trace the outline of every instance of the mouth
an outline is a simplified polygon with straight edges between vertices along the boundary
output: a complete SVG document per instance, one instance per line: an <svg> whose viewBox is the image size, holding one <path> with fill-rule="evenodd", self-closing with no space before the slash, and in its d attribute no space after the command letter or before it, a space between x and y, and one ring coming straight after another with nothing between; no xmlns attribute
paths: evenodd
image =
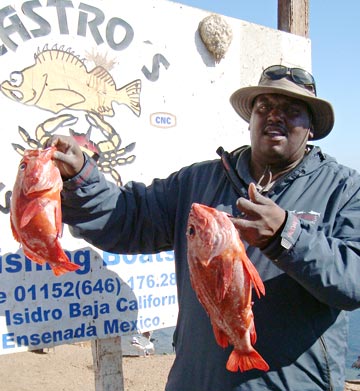
<svg viewBox="0 0 360 391"><path fill-rule="evenodd" d="M272 139L278 139L286 137L287 132L286 131L283 127L271 125L269 125L265 127L264 131L264 135L267 136Z"/></svg>

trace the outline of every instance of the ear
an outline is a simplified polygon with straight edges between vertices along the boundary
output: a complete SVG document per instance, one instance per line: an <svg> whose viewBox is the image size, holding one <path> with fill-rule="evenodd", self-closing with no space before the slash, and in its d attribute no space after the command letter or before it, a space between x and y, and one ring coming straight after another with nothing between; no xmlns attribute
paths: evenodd
<svg viewBox="0 0 360 391"><path fill-rule="evenodd" d="M311 126L309 129L309 135L308 139L310 140L313 139L314 135L313 127Z"/></svg>

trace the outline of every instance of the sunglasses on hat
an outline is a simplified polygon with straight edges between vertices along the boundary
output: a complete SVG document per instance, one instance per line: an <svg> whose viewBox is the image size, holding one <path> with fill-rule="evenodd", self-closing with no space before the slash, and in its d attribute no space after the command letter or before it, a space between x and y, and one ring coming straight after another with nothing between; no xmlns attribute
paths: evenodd
<svg viewBox="0 0 360 391"><path fill-rule="evenodd" d="M299 68L291 68L281 65L274 65L265 69L262 74L260 79L259 84L265 79L276 80L289 76L291 77L291 80L297 84L301 85L312 92L316 95L316 90L315 79L310 73L303 69Z"/></svg>

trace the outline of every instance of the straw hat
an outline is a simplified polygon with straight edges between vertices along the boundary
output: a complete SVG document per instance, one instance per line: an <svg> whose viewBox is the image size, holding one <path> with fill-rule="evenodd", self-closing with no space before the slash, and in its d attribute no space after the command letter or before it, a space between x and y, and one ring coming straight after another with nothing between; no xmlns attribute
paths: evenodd
<svg viewBox="0 0 360 391"><path fill-rule="evenodd" d="M241 88L234 92L230 98L230 102L235 110L246 122L250 121L254 99L259 95L264 94L281 94L304 101L309 107L312 113L312 120L314 128L314 136L312 140L317 140L326 137L332 129L334 124L334 112L331 104L324 100L316 97L315 93L307 89L303 86L292 81L286 77L276 80L266 79L260 80L258 86L252 86Z"/></svg>

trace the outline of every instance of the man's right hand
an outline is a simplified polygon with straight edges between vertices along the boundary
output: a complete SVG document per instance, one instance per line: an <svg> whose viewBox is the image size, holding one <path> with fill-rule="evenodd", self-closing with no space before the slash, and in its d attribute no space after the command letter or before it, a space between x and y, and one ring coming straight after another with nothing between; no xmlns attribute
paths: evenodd
<svg viewBox="0 0 360 391"><path fill-rule="evenodd" d="M46 142L45 147L49 147L54 146L57 150L54 155L54 159L64 181L73 177L79 173L83 166L85 161L83 153L79 146L73 137L60 135L56 135L49 138Z"/></svg>

